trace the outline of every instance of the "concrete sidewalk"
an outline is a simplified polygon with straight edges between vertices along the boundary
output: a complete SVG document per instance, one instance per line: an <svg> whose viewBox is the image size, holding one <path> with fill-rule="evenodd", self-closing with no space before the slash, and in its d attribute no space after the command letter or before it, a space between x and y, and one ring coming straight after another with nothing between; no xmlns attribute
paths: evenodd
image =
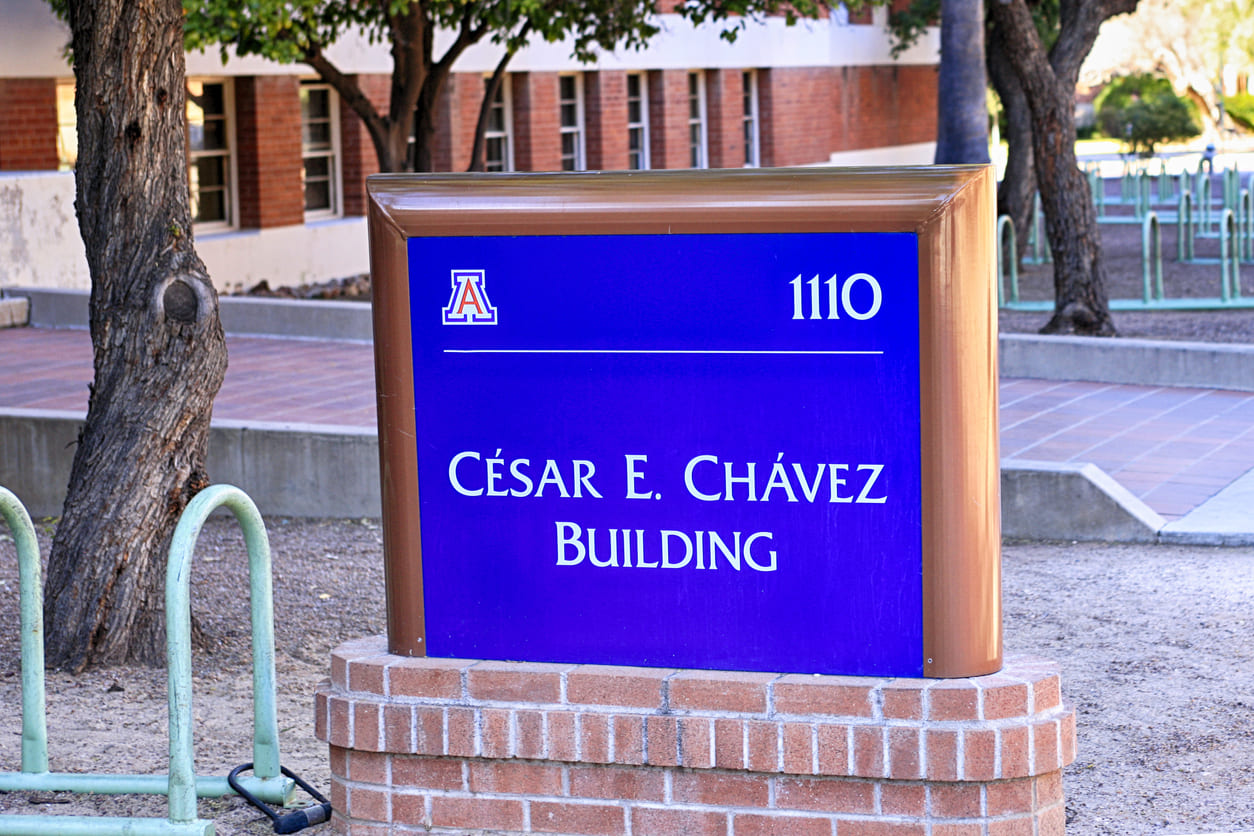
<svg viewBox="0 0 1254 836"><path fill-rule="evenodd" d="M1244 380L1254 367L1254 353L1234 346L1011 336L1002 338L1001 439L1004 534L1013 537L1254 544L1254 380ZM246 302L247 319L223 317L229 331L274 330L284 338L229 333L230 369L216 404L210 466L216 480L238 483L272 514L302 516L375 516L379 515L372 346L368 341L293 337L303 326L283 319L293 313L307 331L361 334L368 307L348 302L342 312L354 322L309 323L302 305ZM33 299L32 318L45 326L0 329L0 483L17 492L36 516L58 514L77 429L85 412L92 369L91 343L85 329L50 328L37 314L43 302ZM1180 377L1203 378L1204 387L1180 386Z"/></svg>

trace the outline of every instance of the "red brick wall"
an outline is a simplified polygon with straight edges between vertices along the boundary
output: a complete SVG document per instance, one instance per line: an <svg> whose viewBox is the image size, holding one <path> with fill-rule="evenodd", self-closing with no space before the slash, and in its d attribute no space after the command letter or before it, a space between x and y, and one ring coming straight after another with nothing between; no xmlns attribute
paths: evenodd
<svg viewBox="0 0 1254 836"><path fill-rule="evenodd" d="M688 141L688 70L661 70L648 73L649 95L650 150L651 167L655 169L678 169L689 168L691 163Z"/></svg>
<svg viewBox="0 0 1254 836"><path fill-rule="evenodd" d="M833 68L777 68L758 71L761 150L763 165L783 166L822 162L835 152L935 141L936 129L936 66L878 66Z"/></svg>
<svg viewBox="0 0 1254 836"><path fill-rule="evenodd" d="M1075 708L1062 702L1056 664L1028 657L1009 658L999 674L956 680L888 679L416 658L387 655L384 637L350 641L332 653L331 680L316 693L315 736L330 744L331 795L337 832L357 836L399 832L597 833L828 836L843 834L1062 834L1066 820L1061 770L1076 758Z"/></svg>
<svg viewBox="0 0 1254 836"><path fill-rule="evenodd" d="M622 71L585 72L584 78L586 125L587 166L591 170L622 170L628 168L626 73Z"/></svg>
<svg viewBox="0 0 1254 836"><path fill-rule="evenodd" d="M512 74L512 83L514 126L514 148L515 168L520 171L556 171L561 169L560 127L558 74L550 72Z"/></svg>
<svg viewBox="0 0 1254 836"><path fill-rule="evenodd" d="M785 166L827 161L836 138L833 135L832 88L836 71L830 68L761 69L758 74L760 150L763 166Z"/></svg>
<svg viewBox="0 0 1254 836"><path fill-rule="evenodd" d="M437 106L436 133L433 150L433 170L438 171L466 171L469 165L475 130L485 90L485 78L477 73L452 73L446 84L444 92Z"/></svg>
<svg viewBox="0 0 1254 836"><path fill-rule="evenodd" d="M35 78L0 79L0 170L11 171L54 170L58 169L56 94L56 79Z"/></svg>
<svg viewBox="0 0 1254 836"><path fill-rule="evenodd" d="M340 98L340 127L342 156L341 167L343 183L343 211L346 216L362 216L366 214L365 178L379 171L378 158L372 141L361 118ZM386 75L360 75L355 78L362 91L381 113L387 114L390 92L390 77Z"/></svg>
<svg viewBox="0 0 1254 836"><path fill-rule="evenodd" d="M842 68L834 71L838 78L834 88L832 110L835 116L833 152L932 141L936 138L937 105L937 68L933 66L867 66Z"/></svg>
<svg viewBox="0 0 1254 836"><path fill-rule="evenodd" d="M736 168L743 167L745 160L743 128L743 72L738 69L724 69L706 72L709 168Z"/></svg>
<svg viewBox="0 0 1254 836"><path fill-rule="evenodd" d="M298 78L292 76L237 77L235 84L237 162L240 226L244 228L268 228L304 223L304 196L301 178L302 171L301 121Z"/></svg>

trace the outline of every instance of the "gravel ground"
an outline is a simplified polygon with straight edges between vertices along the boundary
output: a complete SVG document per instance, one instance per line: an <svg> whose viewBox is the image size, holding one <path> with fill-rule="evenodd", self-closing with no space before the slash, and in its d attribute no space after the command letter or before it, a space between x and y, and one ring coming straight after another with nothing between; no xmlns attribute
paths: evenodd
<svg viewBox="0 0 1254 836"><path fill-rule="evenodd" d="M1006 650L1044 655L1062 665L1064 696L1079 708L1080 756L1065 776L1071 836L1209 833L1254 829L1254 645L1248 641L1254 609L1254 563L1248 550L1062 543L1008 543L1003 551ZM274 554L281 743L284 763L325 792L329 782L325 748L313 736L312 693L327 673L328 651L343 640L384 631L381 536L376 521L277 520L268 522ZM250 695L244 552L231 520L210 520L197 547L193 583L197 616L212 639L213 651L198 653L194 663L197 770L218 775L251 758L249 737ZM120 668L49 676L49 737L53 771L154 773L165 771L165 685L162 671ZM0 793L0 813L163 815L163 798ZM18 769L20 684L17 631L0 634L0 763ZM221 835L270 833L269 822L236 798L201 802L200 816L213 819ZM0 542L0 622L17 625L15 556L11 542Z"/></svg>

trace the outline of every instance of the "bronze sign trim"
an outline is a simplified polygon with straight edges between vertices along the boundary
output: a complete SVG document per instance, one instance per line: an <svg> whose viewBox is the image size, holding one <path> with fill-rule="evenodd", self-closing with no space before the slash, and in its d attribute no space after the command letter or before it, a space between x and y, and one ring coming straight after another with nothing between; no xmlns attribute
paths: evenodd
<svg viewBox="0 0 1254 836"><path fill-rule="evenodd" d="M813 169L670 172L489 175L376 175L368 180L370 244L374 294L374 332L390 653L426 656L408 277L407 238L419 236L581 235L822 232L915 232L919 245L924 673L930 677L968 677L993 673L1001 668L1000 519L994 235L995 180L987 165L887 169Z"/></svg>

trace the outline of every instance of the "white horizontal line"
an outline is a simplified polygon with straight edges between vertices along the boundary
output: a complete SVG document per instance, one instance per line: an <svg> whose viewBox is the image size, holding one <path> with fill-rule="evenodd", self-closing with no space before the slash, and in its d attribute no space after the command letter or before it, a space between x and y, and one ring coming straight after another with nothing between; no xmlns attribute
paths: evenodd
<svg viewBox="0 0 1254 836"><path fill-rule="evenodd" d="M472 354L595 354L618 355L881 355L885 353L881 350L737 350L627 349L444 349L443 353Z"/></svg>

